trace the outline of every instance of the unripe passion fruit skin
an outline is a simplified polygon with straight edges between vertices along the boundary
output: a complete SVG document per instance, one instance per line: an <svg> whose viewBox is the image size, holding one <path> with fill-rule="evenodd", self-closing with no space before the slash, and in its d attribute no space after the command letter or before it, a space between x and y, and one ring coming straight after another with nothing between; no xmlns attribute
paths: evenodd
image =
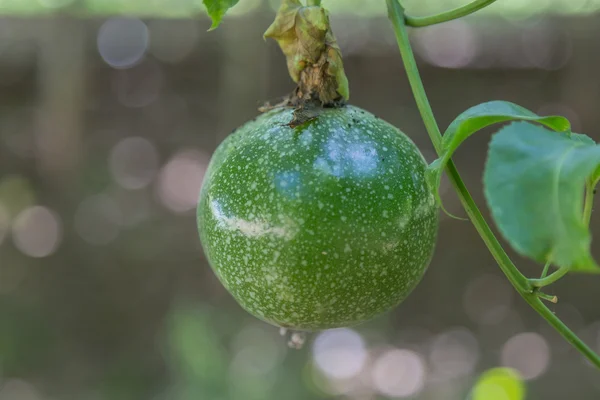
<svg viewBox="0 0 600 400"><path fill-rule="evenodd" d="M279 108L263 114L228 137L215 152L203 182L198 209L198 224L201 241L209 262L219 279L242 307L255 316L274 325L301 330L317 330L355 325L389 310L401 302L422 278L433 253L438 225L438 211L434 198L425 181L426 163L418 149L410 139L393 126L356 107L347 106L340 108L324 109L317 119L293 129L287 125L292 119L293 108Z"/></svg>

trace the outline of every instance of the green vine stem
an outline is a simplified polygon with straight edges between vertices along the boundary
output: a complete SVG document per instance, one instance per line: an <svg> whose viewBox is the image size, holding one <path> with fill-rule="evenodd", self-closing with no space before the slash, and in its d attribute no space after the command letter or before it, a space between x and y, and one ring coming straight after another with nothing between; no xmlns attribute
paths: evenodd
<svg viewBox="0 0 600 400"><path fill-rule="evenodd" d="M321 6L321 0L307 0L307 5L310 6Z"/></svg>
<svg viewBox="0 0 600 400"><path fill-rule="evenodd" d="M441 23L460 18L473 13L495 2L497 0L476 0L468 4L446 12L426 17L414 17L405 15L405 24L412 27L422 27Z"/></svg>
<svg viewBox="0 0 600 400"><path fill-rule="evenodd" d="M475 203L463 182L452 160L447 166L446 171L452 184L460 197L461 202L471 221L501 269L518 292L527 302L536 311L570 343L596 366L600 369L600 357L596 354L547 307L537 295L529 280L516 268L492 232ZM428 133L439 156L441 149L442 136L425 92L411 47L406 26L404 10L398 0L386 0L388 9L388 16L392 23L402 58L415 99ZM486 2L477 1L471 4ZM487 1L488 5L493 2Z"/></svg>
<svg viewBox="0 0 600 400"><path fill-rule="evenodd" d="M542 299L550 302L555 304L559 301L558 300L557 296L553 295L549 295L538 291L537 293L536 291L537 296Z"/></svg>
<svg viewBox="0 0 600 400"><path fill-rule="evenodd" d="M442 137L423 86L402 16L403 10L397 0L387 0L389 16L392 21L397 40L411 87L414 93L416 102L427 130L438 155L442 152L441 144ZM531 290L526 278L513 264L497 240L478 209L460 176L453 162L449 161L447 171L453 185L459 194L462 203L469 217L495 259L513 285L521 292L527 292Z"/></svg>
<svg viewBox="0 0 600 400"><path fill-rule="evenodd" d="M529 296L526 300L547 322L559 332L564 339L574 347L594 365L598 368L600 368L600 357L592 350L572 331L559 319L557 315L546 306L539 297L535 296L533 297Z"/></svg>
<svg viewBox="0 0 600 400"><path fill-rule="evenodd" d="M547 286L557 281L564 276L569 272L569 268L563 268L560 268L551 274L542 278L538 279L530 279L529 282L533 287L540 288Z"/></svg>
<svg viewBox="0 0 600 400"><path fill-rule="evenodd" d="M546 277L549 271L550 265L551 267L551 262L546 262L546 263L543 269L540 279L542 279Z"/></svg>

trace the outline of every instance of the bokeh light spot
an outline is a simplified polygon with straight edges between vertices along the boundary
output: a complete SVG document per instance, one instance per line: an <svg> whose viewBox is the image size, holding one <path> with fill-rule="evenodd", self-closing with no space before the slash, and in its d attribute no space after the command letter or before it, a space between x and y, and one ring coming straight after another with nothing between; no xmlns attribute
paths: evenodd
<svg viewBox="0 0 600 400"><path fill-rule="evenodd" d="M109 160L109 167L113 177L122 188L134 190L143 188L150 184L156 175L159 167L159 159L158 152L154 144L144 138L138 137L130 137L121 140L114 146L110 153Z"/></svg>
<svg viewBox="0 0 600 400"><path fill-rule="evenodd" d="M157 189L159 198L164 205L172 211L178 213L190 211L196 207L203 178L210 158L203 152L195 150L183 150L173 156L167 164L162 169L159 175Z"/></svg>
<svg viewBox="0 0 600 400"><path fill-rule="evenodd" d="M501 355L502 363L505 366L519 371L522 377L527 380L536 378L543 374L548 368L550 361L550 349L546 341L540 334L532 332L518 334L509 339L503 347Z"/></svg>
<svg viewBox="0 0 600 400"><path fill-rule="evenodd" d="M235 354L230 365L230 372L232 379L262 376L268 374L272 371L280 364L287 349L282 343L277 335L273 334L265 329L254 326L249 326L241 330L234 340Z"/></svg>
<svg viewBox="0 0 600 400"><path fill-rule="evenodd" d="M56 251L62 238L62 234L61 223L58 216L46 207L39 206L35 206L26 209L17 215L12 226L12 232L15 245L20 251L29 256L37 258L47 257Z"/></svg>
<svg viewBox="0 0 600 400"><path fill-rule="evenodd" d="M120 69L129 68L137 64L143 57L149 45L149 32L144 22L137 18L115 17L107 20L103 23L99 30L97 38L97 45L99 53L105 62L112 67Z"/></svg>
<svg viewBox="0 0 600 400"><path fill-rule="evenodd" d="M417 353L413 351L404 349L394 349L383 353L375 362L372 371L372 377L374 388L383 395L393 397L408 397L416 395L423 389L426 378L426 371L425 364L421 356Z"/></svg>
<svg viewBox="0 0 600 400"><path fill-rule="evenodd" d="M473 389L471 399L474 400L523 400L525 397L525 386L518 372L509 368L495 368L487 371L479 378Z"/></svg>
<svg viewBox="0 0 600 400"><path fill-rule="evenodd" d="M473 334L468 330L464 328L459 328L442 333L432 341L429 359L433 367L436 378L444 380L451 379L471 374L474 370L479 357L479 348L477 340Z"/></svg>
<svg viewBox="0 0 600 400"><path fill-rule="evenodd" d="M417 33L416 47L419 54L427 61L433 65L446 68L462 68L467 66L475 59L478 49L478 44L474 30L467 22L457 20L438 26L433 26L427 29Z"/></svg>
<svg viewBox="0 0 600 400"><path fill-rule="evenodd" d="M313 347L313 354L314 360L318 368L326 375L331 378L338 379L345 379L353 377L361 372L367 360L367 353L363 339L359 334L350 329L335 329L321 332L315 340Z"/></svg>

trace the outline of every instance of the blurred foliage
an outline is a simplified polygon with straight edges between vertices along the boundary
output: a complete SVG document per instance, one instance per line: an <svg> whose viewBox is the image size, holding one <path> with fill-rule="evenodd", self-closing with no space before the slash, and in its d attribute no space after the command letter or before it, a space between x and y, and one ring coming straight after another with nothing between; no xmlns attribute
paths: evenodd
<svg viewBox="0 0 600 400"><path fill-rule="evenodd" d="M0 315L2 319L0 326L0 370L6 376L19 376L42 371L49 366L47 364L53 354L53 345L56 340L56 332L53 332L48 320L45 315L44 310L33 305L21 304L13 299L0 295Z"/></svg>
<svg viewBox="0 0 600 400"><path fill-rule="evenodd" d="M169 18L189 17L204 14L205 10L201 0L42 0L0 0L0 13L25 15L34 14L44 14L56 12L71 12L77 15L96 14L131 14ZM505 0L498 2L492 6L481 11L478 15L493 14L501 14L507 16L528 16L547 12L565 14L589 14L600 10L600 0L577 1L571 0L555 0L551 2L544 0L533 0L529 1L515 0ZM324 0L324 6L334 13L350 13L365 16L381 16L386 14L385 1L343 0ZM438 12L463 5L465 0L437 0L434 5L430 2L419 0L406 0L402 3L412 14L426 14ZM261 0L241 0L232 10L231 15L240 15L253 10L260 6ZM274 9L279 5L278 0L269 0Z"/></svg>
<svg viewBox="0 0 600 400"><path fill-rule="evenodd" d="M18 213L35 204L35 197L33 188L27 179L18 175L5 175L0 181L0 202L10 217L15 217Z"/></svg>
<svg viewBox="0 0 600 400"><path fill-rule="evenodd" d="M472 400L523 400L525 397L525 385L517 371L507 368L493 368L483 373L474 386L472 396Z"/></svg>
<svg viewBox="0 0 600 400"><path fill-rule="evenodd" d="M220 336L211 318L209 311L200 309L176 310L171 319L169 333L169 353L172 359L172 364L181 382L177 386L183 389L182 398L216 398L227 389L227 363L228 355L221 342Z"/></svg>

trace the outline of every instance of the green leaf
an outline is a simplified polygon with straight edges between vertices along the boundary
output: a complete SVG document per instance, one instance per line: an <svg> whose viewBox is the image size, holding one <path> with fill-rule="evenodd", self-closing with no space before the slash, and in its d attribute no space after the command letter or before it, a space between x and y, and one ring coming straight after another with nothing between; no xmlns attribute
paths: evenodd
<svg viewBox="0 0 600 400"><path fill-rule="evenodd" d="M542 263L549 261L558 266L584 272L600 272L600 268L592 258L590 251L591 236L583 217L584 190L586 183L600 164L600 146L580 135L561 132L553 132L540 126L524 122L515 122L503 128L493 136L484 173L484 192L493 217L501 233L518 253Z"/></svg>
<svg viewBox="0 0 600 400"><path fill-rule="evenodd" d="M600 166L599 165L597 169L591 175L588 180L588 188L593 189L597 184L600 180ZM597 143L593 139L586 135L576 133L572 133L573 140L577 140L589 145L594 145Z"/></svg>
<svg viewBox="0 0 600 400"><path fill-rule="evenodd" d="M211 28L208 30L213 30L217 28L221 22L222 18L229 9L237 4L239 0L202 0L212 21Z"/></svg>
<svg viewBox="0 0 600 400"><path fill-rule="evenodd" d="M427 176L429 185L434 189L437 201L441 204L439 193L442 173L453 154L463 141L476 132L493 124L515 120L537 122L557 131L570 131L570 123L566 118L559 116L551 116L541 117L530 111L514 103L503 101L490 101L472 107L461 114L450 124L444 134L442 144L442 155L429 166Z"/></svg>
<svg viewBox="0 0 600 400"><path fill-rule="evenodd" d="M591 145L595 145L596 143L593 139L586 135L577 133L571 133L571 139L575 141L578 141L584 144Z"/></svg>
<svg viewBox="0 0 600 400"><path fill-rule="evenodd" d="M600 166L598 166L598 167L591 176L589 180L589 183L590 187L594 187L597 185L600 180Z"/></svg>

